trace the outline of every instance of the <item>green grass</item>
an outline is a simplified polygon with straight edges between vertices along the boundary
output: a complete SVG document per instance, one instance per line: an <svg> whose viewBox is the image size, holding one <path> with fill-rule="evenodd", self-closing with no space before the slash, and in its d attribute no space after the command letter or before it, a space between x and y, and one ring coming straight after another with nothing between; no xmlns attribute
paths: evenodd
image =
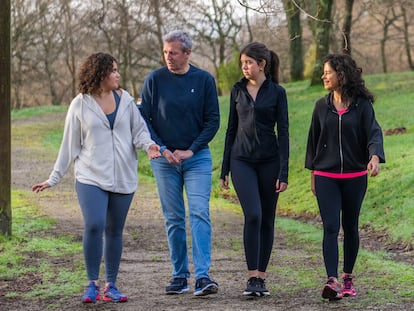
<svg viewBox="0 0 414 311"><path fill-rule="evenodd" d="M414 294L412 290L414 287L414 267L408 264L400 263L393 261L388 254L382 251L374 252L370 252L361 248L355 268L359 284L363 284L369 292L367 295L361 295L358 302L362 305L367 305L371 301L375 301L378 305L383 305L391 302L398 303L403 299L414 299ZM276 221L276 225L278 229L285 233L288 246L292 249L305 250L309 254L317 254L317 258L308 257L303 264L297 263L293 263L291 267L285 265L286 261L293 260L290 258L281 259L277 266L271 266L268 270L276 272L278 276L289 278L291 282L292 276L295 282L295 286L286 286L282 281L278 288L274 288L277 292L286 293L297 290L297 285L304 289L314 287L314 284L321 283L321 275L324 275L324 269L322 264L319 269L308 269L309 262L316 260L321 261L321 248L322 230L314 225L301 223L292 219L279 217ZM342 258L342 249L339 250ZM374 279L372 275L378 275Z"/></svg>
<svg viewBox="0 0 414 311"><path fill-rule="evenodd" d="M45 106L33 107L21 109L15 109L11 111L11 115L12 119L17 119L28 118L36 116L41 116L50 113L62 112L66 112L68 108L68 106L55 106L49 105L51 106Z"/></svg>
<svg viewBox="0 0 414 311"><path fill-rule="evenodd" d="M375 108L377 118L384 130L402 127L407 129L407 134L384 137L387 163L382 165L380 175L369 179L369 187L361 215L361 226L387 234L392 241L412 244L414 236L414 204L412 198L412 186L414 182L414 98L414 72L366 76L366 85L377 97ZM23 193L13 192L13 238L0 237L0 279L9 280L17 278L24 280L33 273L40 276L41 280L28 295L43 297L55 294L50 286L65 287L65 292L69 294L81 291L78 280L83 278L84 270L80 260L76 262L74 271L68 271L60 267L58 271L45 261L34 259L37 252L45 252L48 256L58 260L81 252L81 245L70 236L61 236L55 237L51 234L55 221L42 215L26 202ZM326 93L321 87L308 88L308 81L283 84L287 91L289 103L290 129L290 166L288 191L281 195L278 208L280 213L292 215L319 215L314 196L310 193L309 173L304 167L305 147L310 119L315 101ZM367 299L377 299L380 303L397 302L401 299L413 299L414 273L412 266L392 261L386 253L361 250L357 262L358 282L363 282L373 289L366 298L361 298L361 304ZM321 260L321 252L320 248L322 233L318 226L303 223L287 218L277 217L277 228L286 235L289 248L304 250L310 254L309 261ZM229 97L220 97L221 125L220 130L210 145L213 158L213 182L212 205L239 210L239 206L223 199L223 192L219 185L219 177L229 105ZM270 266L269 270L285 276L292 282L299 284L304 288L311 288L320 281L320 276L323 272L323 267L313 271L292 262L292 266ZM53 157L57 155L64 124L55 123L42 130L42 145L50 152L49 156ZM12 111L12 119L31 117L49 113L66 111L67 107L48 106ZM139 177L147 182L153 182L151 168L145 154L139 152ZM232 244L233 250L238 250L243 246L241 240L233 240ZM283 292L291 290L289 285L274 289ZM12 297L16 293L8 292L7 296ZM30 125L22 127L30 131ZM228 192L234 196L234 189ZM283 262L291 260L286 257Z"/></svg>
<svg viewBox="0 0 414 311"><path fill-rule="evenodd" d="M13 191L12 196L13 218L12 230L13 234L11 237L0 236L0 279L10 281L17 280L31 284L31 291L25 294L24 298L35 297L60 297L63 289L69 295L80 291L81 287L78 280L84 277L83 261L81 256L82 250L81 243L75 241L75 237L68 235L56 235L52 233L57 221L42 214L25 199L26 193ZM6 291L6 297L12 298L21 295L1 285L0 289ZM75 269L70 271L59 262L67 263L68 258L72 259Z"/></svg>

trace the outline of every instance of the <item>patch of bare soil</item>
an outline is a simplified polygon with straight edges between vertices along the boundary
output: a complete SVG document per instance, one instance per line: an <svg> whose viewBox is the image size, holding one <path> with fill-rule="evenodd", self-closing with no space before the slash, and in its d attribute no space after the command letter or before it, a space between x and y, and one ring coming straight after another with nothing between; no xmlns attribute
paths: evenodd
<svg viewBox="0 0 414 311"><path fill-rule="evenodd" d="M321 275L321 284L316 284L312 290L303 290L295 277L280 276L273 272L268 273L267 282L272 296L263 298L246 298L241 295L246 283L246 269L242 244L243 219L241 213L223 209L218 206L211 206L211 213L213 228L213 246L211 275L219 284L219 293L204 297L194 297L191 292L182 295L170 296L164 294L164 289L170 278L171 271L163 219L155 186L141 182L130 210L124 234L124 246L117 286L129 296L128 303L116 304L99 302L93 305L84 305L80 302L81 292L69 298L64 293L59 297L45 300L37 299L27 300L17 297L12 299L4 297L4 291L9 290L23 294L31 290L32 286L41 280L35 273L26 276L23 280L0 280L0 310L28 310L164 310L298 310L387 310L400 311L413 310L412 301L399 305L392 304L378 305L374 302L369 304L362 297L368 296L371 289L358 284L359 296L351 299L345 299L337 303L324 302L320 298L320 290L325 277ZM32 199L34 204L41 208L45 214L58 220L55 230L57 234L68 233L75 234L80 241L82 234L82 220L73 186L73 176L69 173L60 185L42 194L33 194ZM28 190L32 184L46 179L53 165L53 161L46 161L38 151L13 143L12 148L12 187L16 189ZM310 254L303 249L287 246L282 232L276 230L275 241L270 266L288 269L299 267L314 269L323 265L321 254ZM362 243L366 248L383 249L384 243L368 230L363 235ZM61 267L70 268L76 260L83 257L79 253L77 258L66 258L52 264ZM291 290L280 292L272 290L272 284L282 284ZM27 264L31 261L31 257L46 256L39 249L38 252L28 255ZM46 121L44 117L40 120L31 119L26 122L39 122L39 130ZM190 277L189 286L194 287L194 279ZM12 125L17 126L26 123L21 120ZM77 281L81 284L86 284L86 279ZM301 218L306 222L310 218Z"/></svg>

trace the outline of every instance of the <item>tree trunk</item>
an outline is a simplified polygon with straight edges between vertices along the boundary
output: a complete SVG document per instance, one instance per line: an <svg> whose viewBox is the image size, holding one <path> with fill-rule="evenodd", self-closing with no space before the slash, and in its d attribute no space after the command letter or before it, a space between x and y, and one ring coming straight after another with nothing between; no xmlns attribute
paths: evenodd
<svg viewBox="0 0 414 311"><path fill-rule="evenodd" d="M295 6L291 0L283 0L284 9L286 14L288 24L288 28L290 39L289 53L290 59L290 81L298 81L303 80L304 76L303 74L304 68L303 54L302 45L302 29L300 16L300 12L297 6Z"/></svg>
<svg viewBox="0 0 414 311"><path fill-rule="evenodd" d="M10 113L11 93L10 89L11 85L11 42L10 40L11 36L10 32L11 22L11 4L10 0L4 0L0 12L0 74L0 130L1 134L0 155L0 161L3 163L0 166L0 234L5 235L12 235L11 227L12 223L11 200L11 118Z"/></svg>
<svg viewBox="0 0 414 311"><path fill-rule="evenodd" d="M410 70L412 71L414 70L414 66L413 61L411 55L411 46L409 40L409 23L407 20L406 10L402 5L401 9L402 11L403 23L404 43L404 44L406 52L408 63Z"/></svg>
<svg viewBox="0 0 414 311"><path fill-rule="evenodd" d="M71 9L70 4L70 0L64 0L62 3L65 21L65 25L66 31L65 36L66 38L65 43L67 47L65 51L65 55L66 63L70 76L71 80L70 85L71 85L70 89L71 89L70 95L72 98L76 96L77 92L77 79L76 75L77 71L76 60L76 49L74 41L73 21L72 20L74 13Z"/></svg>
<svg viewBox="0 0 414 311"><path fill-rule="evenodd" d="M354 1L355 0L346 0L345 3L345 13L343 25L343 42L342 49L343 53L351 55L351 42L350 38L352 23L352 12Z"/></svg>
<svg viewBox="0 0 414 311"><path fill-rule="evenodd" d="M163 35L162 31L163 27L163 21L160 10L161 10L159 0L155 0L151 2L153 7L151 8L152 12L150 13L154 14L156 22L156 35L159 47L160 55L160 57L159 62L160 66L164 66L165 62L163 54L163 46L164 44L163 39Z"/></svg>
<svg viewBox="0 0 414 311"><path fill-rule="evenodd" d="M331 25L331 15L333 0L319 0L317 7L318 8L317 15L317 19L314 30L314 38L316 47L315 60L314 67L311 79L311 86L321 84L322 66L322 61L325 56L329 53L329 37Z"/></svg>

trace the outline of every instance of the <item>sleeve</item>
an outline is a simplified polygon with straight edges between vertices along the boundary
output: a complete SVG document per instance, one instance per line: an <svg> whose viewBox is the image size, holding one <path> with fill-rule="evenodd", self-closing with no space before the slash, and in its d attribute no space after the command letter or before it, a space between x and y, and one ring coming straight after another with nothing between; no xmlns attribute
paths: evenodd
<svg viewBox="0 0 414 311"><path fill-rule="evenodd" d="M306 151L305 164L305 168L309 169L310 170L314 170L314 166L313 162L316 155L317 145L321 131L319 116L318 117L317 108L318 104L316 102L316 104L313 111L310 125L309 129L308 136Z"/></svg>
<svg viewBox="0 0 414 311"><path fill-rule="evenodd" d="M71 165L78 156L81 150L81 122L75 112L76 108L80 106L80 109L82 109L82 95L73 100L69 107L68 112L66 116L63 135L57 159L55 163L54 168L49 177L47 181L50 186L54 186L59 183L68 170Z"/></svg>
<svg viewBox="0 0 414 311"><path fill-rule="evenodd" d="M221 173L220 178L223 179L229 174L230 170L230 163L231 151L235 138L238 125L238 117L235 105L235 91L234 86L230 96L230 107L228 120L228 124L225 137L225 142L223 155Z"/></svg>
<svg viewBox="0 0 414 311"><path fill-rule="evenodd" d="M205 81L204 94L203 121L203 127L200 133L190 146L189 149L196 153L207 145L213 139L219 128L220 124L220 119L217 90L215 82L213 77L209 73Z"/></svg>
<svg viewBox="0 0 414 311"><path fill-rule="evenodd" d="M131 100L131 122L132 134L133 144L136 149L142 149L147 151L151 145L156 143L151 139L151 135L146 122L142 116L138 109L136 109L135 103Z"/></svg>
<svg viewBox="0 0 414 311"><path fill-rule="evenodd" d="M145 121L147 128L153 141L160 146L164 146L164 144L159 136L155 130L152 126L152 111L156 111L158 107L153 107L153 105L156 105L157 100L154 100L153 79L153 75L150 74L144 81L142 91L140 96L141 100L141 104L139 108L141 115Z"/></svg>
<svg viewBox="0 0 414 311"><path fill-rule="evenodd" d="M288 183L288 176L289 154L289 126L288 109L288 105L286 93L284 89L281 89L281 92L279 92L277 108L276 114L277 122L277 134L279 146L280 166L279 181Z"/></svg>
<svg viewBox="0 0 414 311"><path fill-rule="evenodd" d="M366 138L367 136L367 146L369 157L368 162L374 154L379 157L380 163L385 163L385 156L383 142L383 137L382 130L379 124L376 119L375 114L373 107L371 103L365 105L363 116L362 125Z"/></svg>

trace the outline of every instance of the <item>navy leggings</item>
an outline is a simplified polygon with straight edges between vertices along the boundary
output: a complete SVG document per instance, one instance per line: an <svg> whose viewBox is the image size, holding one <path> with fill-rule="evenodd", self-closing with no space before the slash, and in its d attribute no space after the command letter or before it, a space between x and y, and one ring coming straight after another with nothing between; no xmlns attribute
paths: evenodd
<svg viewBox="0 0 414 311"><path fill-rule="evenodd" d="M105 191L96 186L84 184L76 181L76 190L84 221L83 250L88 280L98 280L102 253L104 254L106 282L116 282L122 251L122 238L123 230L126 218L134 193L128 194L122 194ZM102 240L104 235L105 243Z"/></svg>
<svg viewBox="0 0 414 311"><path fill-rule="evenodd" d="M343 273L352 273L358 253L359 247L359 235L358 224L361 207L367 188L367 175L355 178L343 179L331 178L315 175L315 187L316 195L323 224L323 254L326 271L328 277L338 277L338 264L339 260L338 241L338 236L340 229L342 215L342 227L344 235L343 244L343 251L344 255L343 266Z"/></svg>
<svg viewBox="0 0 414 311"><path fill-rule="evenodd" d="M230 165L232 181L244 214L244 229L243 236L246 259L248 270L258 270L261 272L266 272L273 245L276 208L278 193L275 192L276 188L276 183L280 168L279 161L266 162L262 163L251 163L232 159Z"/></svg>

